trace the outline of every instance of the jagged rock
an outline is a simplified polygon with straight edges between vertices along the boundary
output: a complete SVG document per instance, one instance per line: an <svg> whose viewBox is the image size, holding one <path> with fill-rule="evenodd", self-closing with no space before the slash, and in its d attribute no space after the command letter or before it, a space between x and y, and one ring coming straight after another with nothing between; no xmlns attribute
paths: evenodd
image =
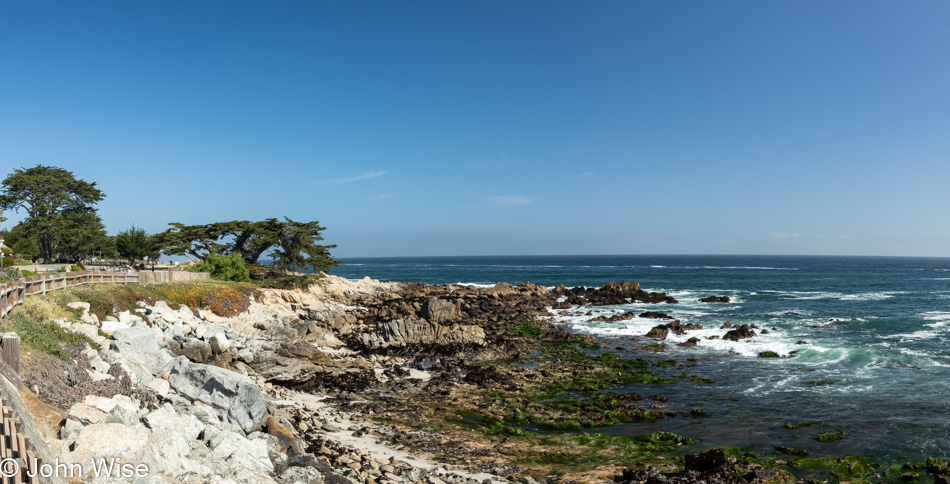
<svg viewBox="0 0 950 484"><path fill-rule="evenodd" d="M605 291L631 292L635 292L640 291L640 286L639 282L629 282L625 281L617 282L609 282L603 285L601 289Z"/></svg>
<svg viewBox="0 0 950 484"><path fill-rule="evenodd" d="M224 333L217 333L212 336L209 340L212 352L216 354L220 354L225 352L230 348L230 343L228 339Z"/></svg>
<svg viewBox="0 0 950 484"><path fill-rule="evenodd" d="M209 444L215 457L228 463L234 471L234 478L244 482L256 481L255 477L261 474L268 474L274 471L273 465L269 458L266 440L249 440L243 435L228 431L221 431Z"/></svg>
<svg viewBox="0 0 950 484"><path fill-rule="evenodd" d="M456 305L450 302L438 299L433 297L426 300L422 307L421 316L430 321L438 323L447 321L451 321L457 318L458 314Z"/></svg>
<svg viewBox="0 0 950 484"><path fill-rule="evenodd" d="M63 440L72 440L83 427L104 422L108 417L107 413L103 412L96 408L82 403L76 403L69 409L64 425L60 430L60 438Z"/></svg>
<svg viewBox="0 0 950 484"><path fill-rule="evenodd" d="M377 381L371 366L364 359L354 358L337 362L330 359L324 355L325 360L322 364L298 358L279 357L266 364L258 362L255 366L260 374L267 382L302 390L307 390L321 386L351 390L361 389Z"/></svg>
<svg viewBox="0 0 950 484"><path fill-rule="evenodd" d="M707 296L709 297L700 298L698 302L713 303L726 303L730 302L730 298L727 296Z"/></svg>
<svg viewBox="0 0 950 484"><path fill-rule="evenodd" d="M656 319L669 319L671 320L675 318L665 313L656 311L648 311L642 313L638 316L639 318Z"/></svg>
<svg viewBox="0 0 950 484"><path fill-rule="evenodd" d="M212 348L209 343L196 339L188 339L182 346L180 354L195 362L202 363L208 360L212 354Z"/></svg>
<svg viewBox="0 0 950 484"><path fill-rule="evenodd" d="M364 347L371 350L412 345L455 345L464 344L485 345L485 334L483 328L473 325L462 325L458 324L442 325L431 321L402 319L382 323L377 331L366 333L359 335L360 341Z"/></svg>
<svg viewBox="0 0 950 484"><path fill-rule="evenodd" d="M166 350L160 348L151 329L145 328L127 328L117 330L113 332L112 348L121 354L123 359L135 362L147 369L152 376L161 368L172 359ZM152 379L148 378L144 384Z"/></svg>
<svg viewBox="0 0 950 484"><path fill-rule="evenodd" d="M143 461L152 473L161 473L166 475L175 476L181 473L185 460L191 449L189 441L179 433L171 429L158 429L149 434Z"/></svg>
<svg viewBox="0 0 950 484"><path fill-rule="evenodd" d="M193 402L198 400L219 411L225 420L238 425L247 433L259 429L268 413L263 393L248 377L219 367L190 362L186 358L178 357L170 365L168 380L172 389L180 395Z"/></svg>
<svg viewBox="0 0 950 484"><path fill-rule="evenodd" d="M705 472L727 465L728 463L727 457L722 449L712 449L704 453L698 454L687 454L685 457L685 471Z"/></svg>
<svg viewBox="0 0 950 484"><path fill-rule="evenodd" d="M722 339L725 340L738 341L742 339L746 339L756 337L757 335L753 329L747 324L744 324L736 328L729 331L724 335Z"/></svg>
<svg viewBox="0 0 950 484"><path fill-rule="evenodd" d="M670 323L656 326L648 332L646 336L661 339L665 339L669 332L679 335L682 335L691 330L703 329L703 325L692 323L684 325L677 320L675 320Z"/></svg>
<svg viewBox="0 0 950 484"><path fill-rule="evenodd" d="M152 391L157 395L162 398L167 398L170 390L170 385L167 380L160 378L156 378L147 384L147 388Z"/></svg>
<svg viewBox="0 0 950 484"><path fill-rule="evenodd" d="M280 424L277 420L270 416L268 416L265 422L264 427L266 433L272 436L276 439L280 452L285 453L292 447L299 451L296 437L293 432Z"/></svg>
<svg viewBox="0 0 950 484"><path fill-rule="evenodd" d="M602 316L591 319L591 321L596 322L616 322L628 320L632 319L637 316L632 312L627 312L619 315L607 316Z"/></svg>
<svg viewBox="0 0 950 484"><path fill-rule="evenodd" d="M937 458L929 457L926 461L925 465L928 472L932 474L945 475L950 475L950 460L941 459Z"/></svg>
<svg viewBox="0 0 950 484"><path fill-rule="evenodd" d="M79 434L73 450L73 454L89 454L99 457L121 457L124 461L141 462L148 439L148 431L143 427L133 427L118 423L102 423L87 426Z"/></svg>
<svg viewBox="0 0 950 484"><path fill-rule="evenodd" d="M123 323L119 321L107 319L101 323L101 330L105 333L109 335L113 335L116 330L125 329L131 328L131 325L127 323Z"/></svg>

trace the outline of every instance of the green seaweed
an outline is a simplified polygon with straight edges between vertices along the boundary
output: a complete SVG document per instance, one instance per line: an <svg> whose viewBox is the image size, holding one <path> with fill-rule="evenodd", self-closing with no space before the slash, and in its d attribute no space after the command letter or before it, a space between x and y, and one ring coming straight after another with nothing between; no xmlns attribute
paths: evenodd
<svg viewBox="0 0 950 484"><path fill-rule="evenodd" d="M778 453L783 454L800 457L804 457L810 454L807 450L794 448L785 446L775 446L775 452Z"/></svg>
<svg viewBox="0 0 950 484"><path fill-rule="evenodd" d="M793 464L796 468L816 472L824 471L831 477L839 481L845 480L862 479L866 478L872 475L880 465L872 459L864 457L852 456L846 456L838 458L804 458L797 461Z"/></svg>
<svg viewBox="0 0 950 484"><path fill-rule="evenodd" d="M798 422L788 422L782 426L786 429L795 429L822 424L824 422L818 421L802 421Z"/></svg>
<svg viewBox="0 0 950 484"><path fill-rule="evenodd" d="M844 432L829 432L827 433L819 433L815 439L820 442L831 442L843 440Z"/></svg>

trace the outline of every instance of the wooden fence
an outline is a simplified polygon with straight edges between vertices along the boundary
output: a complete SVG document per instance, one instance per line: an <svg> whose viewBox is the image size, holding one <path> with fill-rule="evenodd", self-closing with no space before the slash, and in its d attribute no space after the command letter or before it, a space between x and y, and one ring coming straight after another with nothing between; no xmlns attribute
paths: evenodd
<svg viewBox="0 0 950 484"><path fill-rule="evenodd" d="M208 279L210 274L179 271L160 270L156 271L142 271L130 274L125 272L93 271L43 274L24 278L0 285L0 320L8 314L28 296L45 294L51 291L93 283L112 283L117 284L171 282ZM20 419L16 418L8 402L19 398L19 394L9 398L0 392L0 460L14 459L20 472L14 476L0 475L0 484L15 483L66 482L55 477L39 479L42 474L36 474L43 462L43 454L50 458L45 442L41 445L42 451L37 450L36 446L22 430L24 425L33 430L33 435L39 435L25 407L19 411ZM0 336L0 378L8 381L2 387L13 386L7 392L19 391L22 387L20 376L20 339L16 333L5 333Z"/></svg>
<svg viewBox="0 0 950 484"><path fill-rule="evenodd" d="M142 271L130 274L125 272L99 271L91 271L42 274L25 278L0 285L0 319L6 316L18 305L24 301L26 296L41 294L45 294L51 291L93 283L116 283L121 284L170 282L209 279L209 273L178 271L159 270L155 271Z"/></svg>
<svg viewBox="0 0 950 484"><path fill-rule="evenodd" d="M7 463L7 468L3 469L2 483L40 483L38 468L42 465L43 459L35 453L29 437L17 430L18 423L14 417L12 408L8 406L5 398L0 398L0 406L2 406L2 416L0 436L0 458L7 461L12 459L17 464ZM11 470L20 470L14 475Z"/></svg>

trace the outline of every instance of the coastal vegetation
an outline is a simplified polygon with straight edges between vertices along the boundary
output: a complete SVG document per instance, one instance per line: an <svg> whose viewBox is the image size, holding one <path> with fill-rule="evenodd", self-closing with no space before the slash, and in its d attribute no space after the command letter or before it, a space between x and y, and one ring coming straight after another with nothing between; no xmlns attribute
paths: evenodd
<svg viewBox="0 0 950 484"><path fill-rule="evenodd" d="M129 265L134 264L136 260L140 260L147 257L155 257L157 252L150 236L146 231L133 225L131 228L116 235L115 240L115 245L117 253L128 260Z"/></svg>
<svg viewBox="0 0 950 484"><path fill-rule="evenodd" d="M52 260L62 253L81 258L87 256L94 250L99 250L107 244L105 230L94 205L105 198L105 194L92 183L77 178L68 170L50 166L38 165L31 168L16 169L0 183L0 208L7 210L24 211L27 215L14 239L19 239L26 230L31 231L35 238L37 256L46 260ZM28 243L13 240L10 246L31 249Z"/></svg>
<svg viewBox="0 0 950 484"><path fill-rule="evenodd" d="M273 218L255 222L244 221L219 222L202 225L186 225L175 222L168 224L172 227L154 236L155 243L165 254L187 256L197 259L206 259L212 254L229 255L233 254L240 257L249 265L258 264L260 258L269 251L273 267L288 271L307 272L328 271L340 263L330 255L329 250L337 246L320 244L324 228L317 221L297 222L285 217L283 221Z"/></svg>
<svg viewBox="0 0 950 484"><path fill-rule="evenodd" d="M327 272L340 263L329 252L335 245L322 245L324 227L316 221L302 222L289 219L270 218L259 221L241 221L219 222L202 225L186 225L175 222L164 232L152 235L136 225L110 237L97 213L96 204L107 196L94 183L76 178L72 172L58 167L39 165L31 168L16 169L0 183L0 221L5 221L4 211L25 211L26 218L11 229L0 230L0 237L4 237L3 266L26 265L30 261L45 262L60 261L79 262L96 255L125 260L129 265L148 258L155 261L161 254L189 257L217 279L247 283L252 278L270 281L270 285L278 287L292 287L310 283L312 279L293 274ZM262 257L270 258L268 266L262 267Z"/></svg>

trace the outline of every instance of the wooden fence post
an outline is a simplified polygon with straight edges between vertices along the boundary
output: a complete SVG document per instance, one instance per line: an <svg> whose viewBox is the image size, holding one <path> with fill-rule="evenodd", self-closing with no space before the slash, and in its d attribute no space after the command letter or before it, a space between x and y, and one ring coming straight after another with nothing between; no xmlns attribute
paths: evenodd
<svg viewBox="0 0 950 484"><path fill-rule="evenodd" d="M20 377L20 338L18 334L14 333L4 333L0 339L0 358L5 365L13 372L13 375L6 375L14 378L7 378L20 389L21 382Z"/></svg>

